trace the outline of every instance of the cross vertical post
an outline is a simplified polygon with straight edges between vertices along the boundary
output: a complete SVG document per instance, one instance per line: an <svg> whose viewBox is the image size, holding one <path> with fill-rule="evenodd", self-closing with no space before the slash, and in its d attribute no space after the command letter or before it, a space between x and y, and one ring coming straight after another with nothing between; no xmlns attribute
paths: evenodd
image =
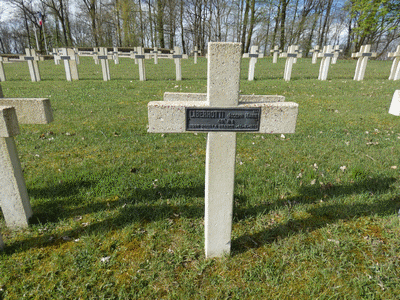
<svg viewBox="0 0 400 300"><path fill-rule="evenodd" d="M119 56L118 47L113 47L113 59L115 64L119 64Z"/></svg>
<svg viewBox="0 0 400 300"><path fill-rule="evenodd" d="M2 82L6 81L6 79L3 63L4 59L1 55L0 57L0 82Z"/></svg>
<svg viewBox="0 0 400 300"><path fill-rule="evenodd" d="M358 58L354 77L354 80L359 81L360 81L364 79L365 72L369 56L370 57L376 57L376 53L370 52L371 45L362 45L359 53L353 53L352 56Z"/></svg>
<svg viewBox="0 0 400 300"><path fill-rule="evenodd" d="M320 80L325 81L327 78L331 59L334 55L332 52L332 46L330 45L326 46L324 46L322 53L319 54L319 57L323 57L322 58L319 71L319 75L318 80Z"/></svg>
<svg viewBox="0 0 400 300"><path fill-rule="evenodd" d="M110 75L108 59L107 48L101 47L100 46L99 51L98 59L101 63L103 78L104 81L109 81L110 79Z"/></svg>
<svg viewBox="0 0 400 300"><path fill-rule="evenodd" d="M173 58L175 63L176 69L176 81L180 81L182 80L181 63L182 55L180 47L176 46L174 48Z"/></svg>
<svg viewBox="0 0 400 300"><path fill-rule="evenodd" d="M24 55L24 61L25 59L28 63L28 64L30 75L32 82L39 82L41 79L38 64L38 58L34 49L27 48L25 49L26 55L25 57Z"/></svg>
<svg viewBox="0 0 400 300"><path fill-rule="evenodd" d="M389 78L389 80L399 80L400 78L400 45L398 45L395 53L388 53L388 57L394 57L393 63L392 64L390 73Z"/></svg>
<svg viewBox="0 0 400 300"><path fill-rule="evenodd" d="M310 51L313 53L312 58L312 64L316 64L317 62L318 55L320 51L319 46L317 45Z"/></svg>
<svg viewBox="0 0 400 300"><path fill-rule="evenodd" d="M278 57L279 51L280 53L278 46L274 46L274 49L269 51L272 53L273 53L273 62L274 64L277 63Z"/></svg>

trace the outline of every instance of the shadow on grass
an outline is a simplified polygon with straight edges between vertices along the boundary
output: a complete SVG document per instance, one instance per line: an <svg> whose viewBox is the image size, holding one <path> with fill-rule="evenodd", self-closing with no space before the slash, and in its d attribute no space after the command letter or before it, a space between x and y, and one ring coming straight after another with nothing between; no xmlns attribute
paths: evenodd
<svg viewBox="0 0 400 300"><path fill-rule="evenodd" d="M385 178L377 178L367 179L348 184L326 186L322 187L317 185L313 186L306 186L301 188L299 196L290 198L278 205L279 206L302 204L318 203L319 199L324 199L324 204L320 206L315 205L314 207L305 211L312 216L299 220L288 218L287 222L250 235L243 235L232 241L232 245L233 255L241 253L253 248L257 248L264 245L295 234L305 231L315 230L336 222L339 220L347 220L363 216L372 216L376 215L383 216L394 214L399 208L399 203L400 197L379 201L372 203L361 203L351 204L337 203L326 204L330 198L339 198L348 195L368 192L372 194L380 194L389 190L392 183L397 180L394 178L383 177ZM237 209L237 218L243 218L276 208L278 204L271 204L249 208L251 209Z"/></svg>

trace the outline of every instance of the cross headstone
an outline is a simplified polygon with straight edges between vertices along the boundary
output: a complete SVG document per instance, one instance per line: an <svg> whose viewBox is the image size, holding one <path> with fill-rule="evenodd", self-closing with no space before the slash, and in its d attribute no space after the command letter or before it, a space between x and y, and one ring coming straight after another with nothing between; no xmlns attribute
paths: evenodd
<svg viewBox="0 0 400 300"><path fill-rule="evenodd" d="M395 115L396 116L400 116L400 90L396 90L394 93L391 104L389 110L389 114Z"/></svg>
<svg viewBox="0 0 400 300"><path fill-rule="evenodd" d="M1 55L0 57L0 82L2 82L6 81L6 79L3 63L4 59Z"/></svg>
<svg viewBox="0 0 400 300"><path fill-rule="evenodd" d="M286 81L290 81L291 77L292 69L294 62L295 64L295 59L301 55L296 50L297 45L292 45L291 47L290 45L286 54L287 59L286 60L284 74L284 80Z"/></svg>
<svg viewBox="0 0 400 300"><path fill-rule="evenodd" d="M393 63L392 64L390 73L389 78L389 80L399 80L400 78L400 45L398 45L396 51L397 52L389 53L388 52L388 57L394 57Z"/></svg>
<svg viewBox="0 0 400 300"><path fill-rule="evenodd" d="M331 60L334 56L334 53L332 53L332 46L330 45L326 46L324 46L323 49L322 53L319 53L318 57L322 57L322 58L319 71L319 75L318 79L323 81L327 79L329 68Z"/></svg>
<svg viewBox="0 0 400 300"><path fill-rule="evenodd" d="M175 45L174 50L172 57L174 60L176 68L176 81L181 81L182 79L181 63L181 59L186 58L187 58L187 55L183 55L180 47L176 46Z"/></svg>
<svg viewBox="0 0 400 300"><path fill-rule="evenodd" d="M297 62L297 58L301 58L302 56L302 50L300 50L298 45L295 45L295 50L294 50L297 55L294 59L293 63L296 64Z"/></svg>
<svg viewBox="0 0 400 300"><path fill-rule="evenodd" d="M113 47L113 53L112 51L113 59L115 64L119 64L119 56L118 47Z"/></svg>
<svg viewBox="0 0 400 300"><path fill-rule="evenodd" d="M32 82L37 82L41 80L38 64L38 59L39 61L38 55L37 57L36 52L34 49L27 48L25 49L26 55L22 58L29 63L28 64L30 75Z"/></svg>
<svg viewBox="0 0 400 300"><path fill-rule="evenodd" d="M354 80L359 81L360 81L364 79L365 72L369 56L370 57L375 57L378 55L374 52L370 52L371 45L364 45L362 46L361 47L360 52L354 53L352 53L352 57L357 58L358 58L354 77Z"/></svg>
<svg viewBox="0 0 400 300"><path fill-rule="evenodd" d="M60 52L62 53L59 57L60 60L63 60L66 76L67 81L78 80L79 80L79 76L76 62L77 56L74 50L70 48L62 48Z"/></svg>
<svg viewBox="0 0 400 300"><path fill-rule="evenodd" d="M100 47L99 49L99 53L97 56L98 59L101 63L103 78L104 81L109 81L110 79L110 73L108 59L111 59L112 57L113 56L108 56L107 49L108 48Z"/></svg>
<svg viewBox="0 0 400 300"><path fill-rule="evenodd" d="M339 45L335 45L333 49L333 52L334 56L332 58L331 64L332 62L332 64L336 64L337 60L339 56L342 51L342 48L341 50Z"/></svg>
<svg viewBox="0 0 400 300"><path fill-rule="evenodd" d="M155 48L150 52L151 54L154 58L154 64L158 64L158 55L161 54L160 50L159 52L157 47L153 47Z"/></svg>
<svg viewBox="0 0 400 300"><path fill-rule="evenodd" d="M149 126L148 133L164 133L207 132L207 140L205 182L205 249L206 257L218 257L230 252L231 240L234 182L236 146L236 132L267 133L294 133L298 109L297 103L275 102L278 96L239 96L241 48L241 43L213 43L209 42L208 50L207 94L191 94L171 93L167 96L173 101L156 101L148 103L148 114Z"/></svg>
<svg viewBox="0 0 400 300"><path fill-rule="evenodd" d="M273 53L273 62L274 64L277 63L279 52L280 54L280 51L278 47L279 46L274 46L274 49L271 49L270 52Z"/></svg>
<svg viewBox="0 0 400 300"><path fill-rule="evenodd" d="M21 166L14 139L19 132L19 123L24 124L47 124L53 120L49 99L40 99L22 98L18 99L8 98L0 98L0 181L1 185L0 194L0 204L7 226L11 228L27 227L29 218L32 216L32 211L28 196Z"/></svg>
<svg viewBox="0 0 400 300"><path fill-rule="evenodd" d="M195 46L193 51L192 52L194 56L194 64L197 64L197 60L198 56L200 53L200 51L199 51L197 46Z"/></svg>
<svg viewBox="0 0 400 300"><path fill-rule="evenodd" d="M49 54L53 55L55 65L59 65L60 63L60 57L58 48L53 48L51 53Z"/></svg>
<svg viewBox="0 0 400 300"><path fill-rule="evenodd" d="M258 46L254 46L256 45L250 47L250 53L247 53L243 54L243 57L247 57L250 58L249 64L248 79L249 81L253 81L254 80L255 66L258 57L260 57L260 55L258 52Z"/></svg>
<svg viewBox="0 0 400 300"><path fill-rule="evenodd" d="M99 64L100 63L98 57L99 52L99 48L95 47L94 46L93 51L92 53L95 64Z"/></svg>
<svg viewBox="0 0 400 300"><path fill-rule="evenodd" d="M317 63L317 59L320 51L320 49L319 45L317 45L311 50L309 51L312 52L312 64L316 64Z"/></svg>
<svg viewBox="0 0 400 300"><path fill-rule="evenodd" d="M139 69L139 75L140 81L146 81L145 66L145 56L144 51L142 47L137 47L135 51L131 51L130 54L131 54L131 58L133 58L138 65Z"/></svg>

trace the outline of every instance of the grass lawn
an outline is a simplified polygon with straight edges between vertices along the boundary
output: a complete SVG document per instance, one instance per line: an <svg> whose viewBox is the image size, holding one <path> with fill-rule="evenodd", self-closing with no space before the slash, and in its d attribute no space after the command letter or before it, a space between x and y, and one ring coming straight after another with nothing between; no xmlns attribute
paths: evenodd
<svg viewBox="0 0 400 300"><path fill-rule="evenodd" d="M319 63L313 66L310 59L301 59L294 65L290 82L283 81L284 59L273 65L271 57L257 60L254 82L247 82L248 58L242 61L241 94L279 94L300 105L296 133L287 135L237 134L237 147L232 244L232 255L218 259L204 259L204 174L206 134L147 134L147 102L162 99L163 92L182 92L205 93L207 85L207 61L201 57L195 66L192 59L182 61L182 82L175 81L175 66L172 60L146 61L146 82L139 82L138 66L131 59L121 59L119 66L110 61L111 82L102 81L101 67L85 56L78 67L81 80L67 83L63 65L56 66L53 61L40 62L42 82L31 83L27 63L5 64L6 82L1 83L5 97L46 97L51 100L55 121L47 125L22 125L16 141L34 214L29 229L17 231L7 229L1 217L0 228L6 248L0 255L0 299L316 299L396 299L400 293L400 220L397 213L400 207L400 118L387 114L394 91L400 88L399 82L388 81L392 61L369 61L364 81L353 82L356 60L338 60L337 65L331 65L327 81L318 81Z"/></svg>

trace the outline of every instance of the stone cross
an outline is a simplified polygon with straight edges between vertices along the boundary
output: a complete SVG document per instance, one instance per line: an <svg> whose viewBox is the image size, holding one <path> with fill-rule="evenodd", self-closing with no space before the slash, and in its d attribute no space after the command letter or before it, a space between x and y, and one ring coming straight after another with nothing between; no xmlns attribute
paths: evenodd
<svg viewBox="0 0 400 300"><path fill-rule="evenodd" d="M325 46L324 45L322 53L319 53L318 57L322 57L322 58L319 71L319 75L318 79L323 81L327 79L329 69L331 58L335 57L334 56L334 53L332 53L332 46L331 45Z"/></svg>
<svg viewBox="0 0 400 300"><path fill-rule="evenodd" d="M314 46L315 47L311 50L309 51L313 53L312 58L312 64L316 64L317 63L317 59L320 51L320 47L318 45Z"/></svg>
<svg viewBox="0 0 400 300"><path fill-rule="evenodd" d="M394 93L391 104L389 110L389 114L395 115L396 116L400 116L400 90L396 90Z"/></svg>
<svg viewBox="0 0 400 300"><path fill-rule="evenodd" d="M133 58L138 65L139 69L139 75L140 81L146 81L145 66L145 56L144 51L142 47L137 47L135 51L131 51L131 58Z"/></svg>
<svg viewBox="0 0 400 300"><path fill-rule="evenodd" d="M0 181L1 185L0 194L0 204L6 223L9 228L27 227L29 218L32 216L32 211L28 196L24 178L14 138L19 132L19 123L24 124L47 124L53 120L49 99L40 99L22 98L18 99L6 98L0 98Z"/></svg>
<svg viewBox="0 0 400 300"><path fill-rule="evenodd" d="M398 45L395 53L388 53L388 57L394 57L389 77L389 80L399 80L400 78L400 45Z"/></svg>
<svg viewBox="0 0 400 300"><path fill-rule="evenodd" d="M287 52L286 55L287 58L286 61L284 73L284 80L286 81L290 81L291 77L292 68L294 63L295 63L295 59L301 55L296 50L297 45L293 45L289 47Z"/></svg>
<svg viewBox="0 0 400 300"><path fill-rule="evenodd" d="M160 50L159 52L157 47L155 47L153 51L152 49L151 53L150 51L151 54L154 58L154 64L158 64L158 55L161 54Z"/></svg>
<svg viewBox="0 0 400 300"><path fill-rule="evenodd" d="M110 73L108 59L112 59L112 56L108 56L107 49L108 48L100 47L99 50L97 57L97 58L101 63L103 78L104 81L109 81L110 79Z"/></svg>
<svg viewBox="0 0 400 300"><path fill-rule="evenodd" d="M370 57L376 57L378 53L370 52L371 45L364 45L362 46L361 47L360 52L354 53L352 53L352 57L357 58L358 58L354 77L354 80L359 81L363 80L369 56Z"/></svg>
<svg viewBox="0 0 400 300"><path fill-rule="evenodd" d="M100 63L98 57L99 52L99 48L98 47L94 47L93 50L92 54L95 64L99 64Z"/></svg>
<svg viewBox="0 0 400 300"><path fill-rule="evenodd" d="M197 60L198 56L200 53L200 51L199 51L197 46L195 46L193 51L192 52L194 56L194 64L197 64Z"/></svg>
<svg viewBox="0 0 400 300"><path fill-rule="evenodd" d="M174 60L176 68L176 81L180 81L182 80L181 61L182 58L188 58L187 55L183 55L181 51L180 47L176 46L174 48L174 52L172 56L172 57Z"/></svg>
<svg viewBox="0 0 400 300"><path fill-rule="evenodd" d="M335 45L333 49L333 52L334 56L332 58L332 62L330 63L335 64L336 64L337 60L339 56L342 51L342 48L341 50L339 45Z"/></svg>
<svg viewBox="0 0 400 300"><path fill-rule="evenodd" d="M3 63L4 59L1 55L0 57L0 82L2 82L6 81L6 79Z"/></svg>
<svg viewBox="0 0 400 300"><path fill-rule="evenodd" d="M113 59L115 64L119 64L119 54L118 49L117 47L113 47L113 53L112 51Z"/></svg>
<svg viewBox="0 0 400 300"><path fill-rule="evenodd" d="M213 43L209 42L208 50L207 94L171 93L165 95L165 101L153 101L148 104L149 133L166 133L207 132L206 168L205 173L205 253L206 257L217 257L230 253L234 188L235 161L236 151L236 132L267 133L294 133L299 105L295 103L276 102L282 101L285 97L277 96L240 96L239 91L241 51L241 43Z"/></svg>
<svg viewBox="0 0 400 300"><path fill-rule="evenodd" d="M259 56L260 58L264 55L258 53L258 46L252 46L250 50L250 53L247 53L243 54L243 57L247 57L250 58L248 76L248 80L250 81L254 81L255 65Z"/></svg>
<svg viewBox="0 0 400 300"><path fill-rule="evenodd" d="M57 48L53 48L51 53L49 54L52 55L53 55L54 59L54 61L55 65L59 65L60 64L60 60L59 49Z"/></svg>
<svg viewBox="0 0 400 300"><path fill-rule="evenodd" d="M295 50L294 50L297 55L294 59L293 63L296 64L297 62L297 58L301 58L302 56L302 50L300 50L298 45L295 45Z"/></svg>
<svg viewBox="0 0 400 300"><path fill-rule="evenodd" d="M74 50L70 48L62 48L61 51L61 55L59 55L59 60L63 60L66 76L67 81L78 80L79 80L79 76L77 66L77 62L76 60L77 56Z"/></svg>
<svg viewBox="0 0 400 300"><path fill-rule="evenodd" d="M274 49L271 49L270 52L273 53L273 62L274 64L277 63L278 57L278 53L279 55L280 51L278 47L279 46L274 46Z"/></svg>
<svg viewBox="0 0 400 300"><path fill-rule="evenodd" d="M38 56L36 55L36 51L33 49L25 48L26 55L21 57L28 62L28 64L30 75L32 82L37 82L41 80L38 64L38 60L39 60Z"/></svg>

